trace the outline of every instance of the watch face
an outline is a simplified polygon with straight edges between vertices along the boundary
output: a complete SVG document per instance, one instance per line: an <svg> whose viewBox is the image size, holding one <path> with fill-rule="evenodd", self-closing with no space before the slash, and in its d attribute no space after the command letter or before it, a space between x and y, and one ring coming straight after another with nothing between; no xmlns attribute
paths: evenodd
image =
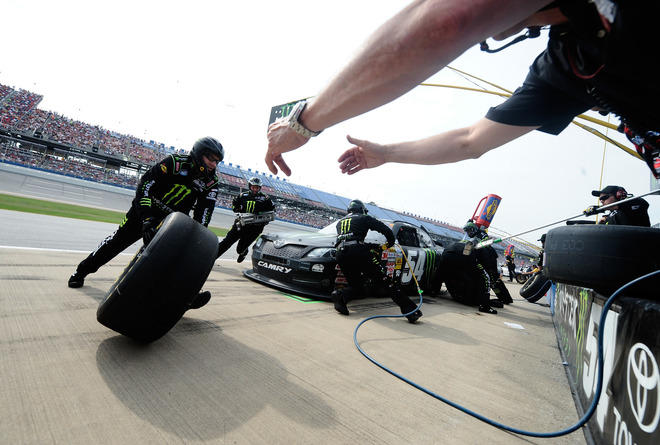
<svg viewBox="0 0 660 445"><path fill-rule="evenodd" d="M289 121L293 122L297 122L298 118L302 111L306 103L306 101L299 101L294 107L292 111L289 116Z"/></svg>

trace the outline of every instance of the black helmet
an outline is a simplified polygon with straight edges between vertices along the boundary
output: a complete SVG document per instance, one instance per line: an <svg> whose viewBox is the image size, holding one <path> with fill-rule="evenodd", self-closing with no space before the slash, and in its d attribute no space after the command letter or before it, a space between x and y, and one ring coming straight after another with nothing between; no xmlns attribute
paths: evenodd
<svg viewBox="0 0 660 445"><path fill-rule="evenodd" d="M261 190L261 188L263 185L263 183L261 179L257 177L251 177L248 182L248 186L250 189L251 191L251 186L255 185L259 187Z"/></svg>
<svg viewBox="0 0 660 445"><path fill-rule="evenodd" d="M347 210L348 213L356 213L367 214L368 212L367 208L366 207L362 201L355 199L357 200L352 200L349 204Z"/></svg>
<svg viewBox="0 0 660 445"><path fill-rule="evenodd" d="M197 140L192 148L191 155L198 169L202 172L206 171L206 167L202 157L206 154L211 154L217 156L221 162L224 158L224 149L219 141L211 137L204 137Z"/></svg>
<svg viewBox="0 0 660 445"><path fill-rule="evenodd" d="M471 238L475 237L478 233L479 232L479 228L477 226L472 220L468 220L466 224L464 225L463 229L467 235Z"/></svg>

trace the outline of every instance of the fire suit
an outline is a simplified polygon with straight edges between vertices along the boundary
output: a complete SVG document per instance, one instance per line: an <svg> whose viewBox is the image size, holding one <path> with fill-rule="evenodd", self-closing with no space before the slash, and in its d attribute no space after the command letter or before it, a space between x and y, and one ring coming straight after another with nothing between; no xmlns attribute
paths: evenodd
<svg viewBox="0 0 660 445"><path fill-rule="evenodd" d="M236 219L230 230L222 241L219 242L218 251L218 257L225 253L232 245L238 241L236 252L243 256L246 254L249 247L257 238L262 232L267 223L263 223L249 224L241 226ZM260 191L255 194L251 191L247 191L242 193L233 200L232 205L232 210L236 213L250 213L257 214L269 211L274 211L275 207L271 199L267 195Z"/></svg>
<svg viewBox="0 0 660 445"><path fill-rule="evenodd" d="M345 303L353 299L366 296L365 278L371 278L376 285L384 289L386 293L399 307L402 314L407 314L416 309L417 305L401 291L398 285L391 280L388 276L370 247L363 242L369 230L378 231L386 237L388 246L394 245L395 239L391 229L380 221L366 214L350 213L336 223L337 231L336 260L349 285L349 290L343 290L342 295Z"/></svg>
<svg viewBox="0 0 660 445"><path fill-rule="evenodd" d="M215 207L220 182L214 171L204 176L196 167L190 155L170 155L151 167L140 179L132 204L123 221L114 233L102 241L98 247L78 265L77 272L84 276L96 271L132 244L142 238L143 221L151 217L156 225L170 213L176 211L188 214L193 210L193 218L207 228Z"/></svg>

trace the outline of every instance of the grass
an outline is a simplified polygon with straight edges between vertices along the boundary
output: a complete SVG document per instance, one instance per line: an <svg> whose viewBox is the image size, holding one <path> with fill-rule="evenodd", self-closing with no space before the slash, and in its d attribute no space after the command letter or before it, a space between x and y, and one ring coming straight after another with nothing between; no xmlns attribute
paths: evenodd
<svg viewBox="0 0 660 445"><path fill-rule="evenodd" d="M120 224L125 216L125 212L119 212L75 205L36 199L3 194L0 194L0 209L55 216L72 218L93 221ZM224 237L229 230L226 229L210 227L208 228L219 237Z"/></svg>

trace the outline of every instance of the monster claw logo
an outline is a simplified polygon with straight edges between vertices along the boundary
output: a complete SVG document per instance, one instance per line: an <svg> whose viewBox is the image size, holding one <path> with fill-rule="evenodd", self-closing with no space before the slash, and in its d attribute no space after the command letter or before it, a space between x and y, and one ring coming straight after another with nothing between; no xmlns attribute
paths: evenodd
<svg viewBox="0 0 660 445"><path fill-rule="evenodd" d="M350 231L351 222L351 218L341 220L340 233L344 234Z"/></svg>
<svg viewBox="0 0 660 445"><path fill-rule="evenodd" d="M246 212L249 213L253 213L255 209L255 206L256 202L254 201L248 201L246 204Z"/></svg>
<svg viewBox="0 0 660 445"><path fill-rule="evenodd" d="M164 195L162 200L164 204L173 206L177 205L191 193L191 190L184 186L176 183L168 193Z"/></svg>

